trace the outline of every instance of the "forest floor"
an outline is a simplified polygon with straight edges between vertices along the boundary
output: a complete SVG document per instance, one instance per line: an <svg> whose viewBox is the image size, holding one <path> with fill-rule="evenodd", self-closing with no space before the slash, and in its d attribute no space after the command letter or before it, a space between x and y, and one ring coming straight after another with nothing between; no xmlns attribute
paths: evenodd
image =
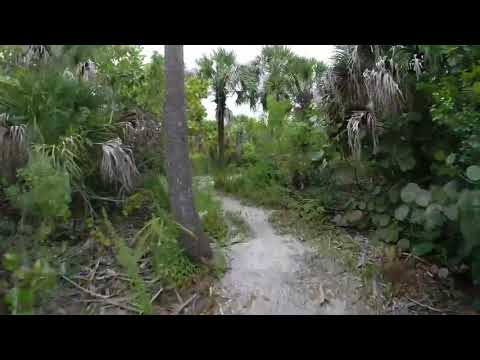
<svg viewBox="0 0 480 360"><path fill-rule="evenodd" d="M435 265L410 254L403 254L387 267L385 262L383 249L369 242L367 236L325 223L304 223L301 213L285 209L271 210L257 207L217 192L217 197L222 203L229 230L225 247L214 250L226 256L226 264L221 264L220 272L201 272L180 288L165 287L155 274L150 258L146 257L139 264L141 276L148 290L153 314L165 315L188 314L262 314L293 315L364 314L475 314L469 305L471 301L451 276L441 277ZM118 264L113 250L90 239L52 255L60 263L68 263L68 267L52 297L41 307L39 314L141 314L130 285L132 280ZM137 219L133 217L116 224L116 230L129 242L150 214L140 214Z"/></svg>
<svg viewBox="0 0 480 360"><path fill-rule="evenodd" d="M431 272L432 265L421 259L404 254L386 269L380 248L369 243L368 239L360 234L350 234L343 229L327 228L320 236L309 234L307 228L297 229L302 226L290 214L245 205L238 200L219 194L225 210L240 214L251 229L249 238L231 245L227 254L229 268L222 280L216 284L217 306L216 314L274 314L283 315L374 314L397 315L430 314L473 314L465 305L465 294L455 289L452 278L440 279Z"/></svg>

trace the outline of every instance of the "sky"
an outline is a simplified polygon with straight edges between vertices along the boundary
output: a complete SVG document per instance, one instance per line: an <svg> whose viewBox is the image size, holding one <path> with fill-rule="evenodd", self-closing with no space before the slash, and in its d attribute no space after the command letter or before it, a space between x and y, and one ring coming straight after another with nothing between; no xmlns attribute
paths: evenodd
<svg viewBox="0 0 480 360"><path fill-rule="evenodd" d="M238 62L242 64L247 63L254 59L260 52L263 45L184 45L184 60L186 68L189 70L196 68L196 61L204 55L208 55L220 46L235 52ZM334 45L287 45L292 51L301 56L315 58L328 64L333 53ZM248 105L235 105L235 98L232 97L227 100L227 107L232 111L234 115L244 114L249 116L258 115L260 112L255 113L251 111ZM144 52L147 62L155 50L162 55L164 51L164 45L143 45ZM210 96L202 102L205 107L206 107L209 119L215 119L215 105L213 101L213 96Z"/></svg>

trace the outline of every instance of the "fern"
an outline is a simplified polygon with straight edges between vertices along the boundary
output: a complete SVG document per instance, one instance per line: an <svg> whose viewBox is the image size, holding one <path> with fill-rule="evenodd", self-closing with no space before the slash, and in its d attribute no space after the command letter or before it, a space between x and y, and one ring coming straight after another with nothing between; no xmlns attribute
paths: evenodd
<svg viewBox="0 0 480 360"><path fill-rule="evenodd" d="M134 293L134 298L135 304L140 310L142 314L151 314L153 311L152 305L150 301L151 296L143 279L140 273L140 269L138 263L141 259L143 252L141 248L133 249L127 246L123 238L118 235L109 220L104 208L102 212L103 214L104 222L111 236L115 246L117 259L119 263L125 270L128 276L132 281L132 289Z"/></svg>

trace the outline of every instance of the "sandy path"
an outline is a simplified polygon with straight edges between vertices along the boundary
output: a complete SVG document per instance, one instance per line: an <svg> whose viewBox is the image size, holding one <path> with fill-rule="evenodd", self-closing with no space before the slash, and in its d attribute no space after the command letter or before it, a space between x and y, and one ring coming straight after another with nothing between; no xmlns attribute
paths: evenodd
<svg viewBox="0 0 480 360"><path fill-rule="evenodd" d="M372 313L371 309L361 301L358 290L362 285L360 279L346 275L344 271L330 260L321 258L306 244L288 235L278 235L268 221L269 211L243 205L238 201L228 197L221 197L224 209L240 213L255 234L245 242L232 245L228 254L229 262L229 270L218 285L217 293L225 300L221 302L221 314L277 314L281 315L332 314L365 314Z"/></svg>

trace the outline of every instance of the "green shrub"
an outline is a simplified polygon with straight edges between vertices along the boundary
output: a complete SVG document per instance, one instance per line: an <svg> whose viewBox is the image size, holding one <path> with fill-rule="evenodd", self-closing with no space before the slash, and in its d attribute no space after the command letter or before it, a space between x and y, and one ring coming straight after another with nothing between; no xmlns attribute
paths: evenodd
<svg viewBox="0 0 480 360"><path fill-rule="evenodd" d="M57 220L64 221L68 219L70 215L69 206L71 202L71 191L69 175L62 169L55 167L49 158L38 154L34 154L26 167L18 171L20 183L12 186L6 189L6 193L10 201L21 210L24 215L48 221L54 222Z"/></svg>
<svg viewBox="0 0 480 360"><path fill-rule="evenodd" d="M134 295L134 300L135 304L140 310L141 314L151 314L153 311L151 301L150 303L151 296L141 275L138 263L141 259L144 253L143 247L138 247L137 249L133 249L127 246L124 239L118 235L110 221L109 221L105 211L103 208L103 214L105 227L108 229L108 234L111 238L115 247L117 259L119 263L125 270L128 276L132 280L131 284Z"/></svg>
<svg viewBox="0 0 480 360"><path fill-rule="evenodd" d="M155 208L158 209L163 209L169 211L170 207L168 188L168 184L165 176L154 172L145 177L143 185L144 190L147 197L150 195Z"/></svg>
<svg viewBox="0 0 480 360"><path fill-rule="evenodd" d="M197 176L206 175L211 173L213 169L212 168L211 160L206 156L203 154L198 153L194 153L191 157L192 164L193 170L194 175Z"/></svg>
<svg viewBox="0 0 480 360"><path fill-rule="evenodd" d="M33 314L35 306L55 287L57 278L55 273L45 259L39 259L33 262L33 264L29 264L28 259L17 254L9 252L4 255L3 264L6 270L11 273L11 281L13 285L6 295L5 300L10 310L13 315L28 314Z"/></svg>
<svg viewBox="0 0 480 360"><path fill-rule="evenodd" d="M153 196L152 192L144 190L139 190L141 191L136 192L128 197L125 201L123 205L122 214L126 217L147 206L152 205Z"/></svg>
<svg viewBox="0 0 480 360"><path fill-rule="evenodd" d="M225 220L221 204L219 200L215 199L211 190L205 189L198 189L198 186L195 192L195 204L203 225L204 231L211 237L220 244L224 244L228 231L228 227Z"/></svg>
<svg viewBox="0 0 480 360"><path fill-rule="evenodd" d="M191 262L178 242L177 238L181 231L177 225L172 221L167 213L162 213L161 215L147 222L143 228L138 232L136 236L138 244L138 248L143 249L152 255L154 265L154 269L157 275L166 286L173 287L181 286L188 282L199 270L199 267Z"/></svg>

